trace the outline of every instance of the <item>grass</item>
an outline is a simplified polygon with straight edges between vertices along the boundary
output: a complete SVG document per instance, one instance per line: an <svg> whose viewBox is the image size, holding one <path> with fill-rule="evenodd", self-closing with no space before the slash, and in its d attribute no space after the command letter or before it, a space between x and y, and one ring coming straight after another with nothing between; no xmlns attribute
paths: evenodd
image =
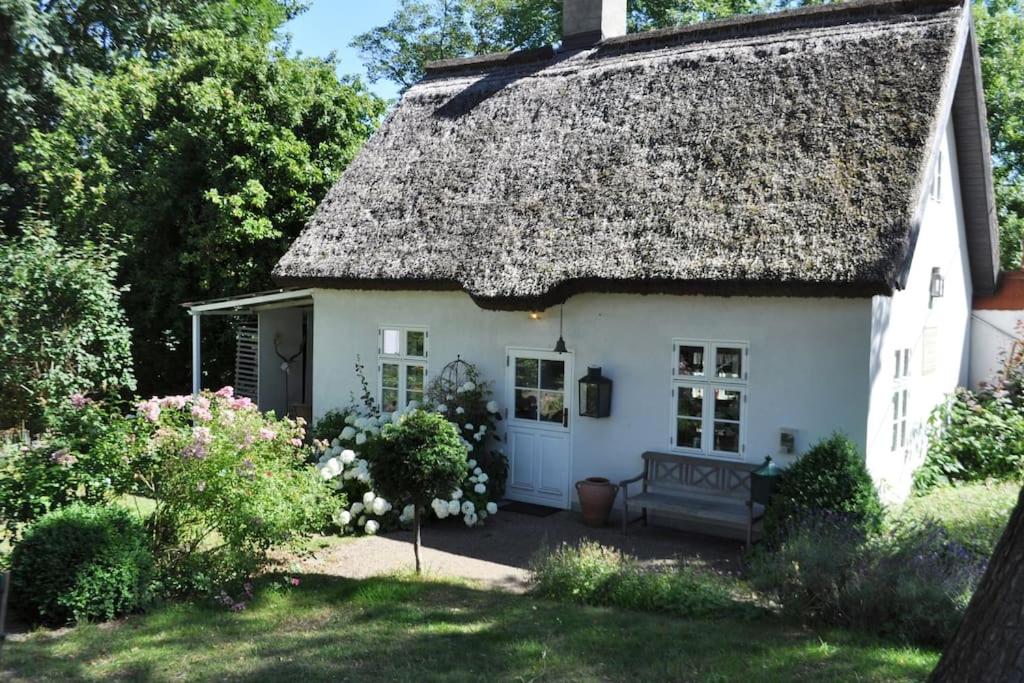
<svg viewBox="0 0 1024 683"><path fill-rule="evenodd" d="M15 681L64 680L171 680L317 681L324 680L421 681L660 680L697 681L922 681L937 661L937 652L887 645L870 638L837 631L814 634L789 627L772 618L699 620L612 609L567 605L445 582L399 577L354 580L308 574L297 589L262 588L245 611L236 613L208 604L174 604L111 624L83 626L65 631L36 631L15 642L8 641L0 653L0 679Z"/></svg>
<svg viewBox="0 0 1024 683"><path fill-rule="evenodd" d="M897 513L896 520L913 521L932 520L941 524L949 533L950 537L969 549L985 557L991 556L1015 506L1020 492L1020 482L980 482L953 486L936 487L919 496L911 497Z"/></svg>

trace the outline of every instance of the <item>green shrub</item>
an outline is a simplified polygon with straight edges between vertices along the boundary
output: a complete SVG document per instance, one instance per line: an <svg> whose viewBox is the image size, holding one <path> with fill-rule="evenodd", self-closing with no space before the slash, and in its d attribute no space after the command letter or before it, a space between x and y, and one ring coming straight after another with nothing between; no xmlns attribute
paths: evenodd
<svg viewBox="0 0 1024 683"><path fill-rule="evenodd" d="M766 514L764 525L766 537L774 544L786 534L786 527L811 513L824 512L834 513L848 518L865 531L877 530L882 522L883 510L877 491L865 465L864 459L852 442L842 434L835 434L815 445L783 473L778 482Z"/></svg>
<svg viewBox="0 0 1024 683"><path fill-rule="evenodd" d="M733 595L721 577L689 567L669 569L647 569L635 558L592 541L581 541L577 546L563 545L552 551L540 554L532 564L532 591L539 596L574 603L648 611L661 611L689 617L707 616L736 606Z"/></svg>
<svg viewBox="0 0 1024 683"><path fill-rule="evenodd" d="M21 542L16 545L11 556L13 598L46 622L61 623L71 620L108 619L143 607L149 598L153 564L145 533L137 518L122 508L75 504L49 513L28 528Z"/></svg>
<svg viewBox="0 0 1024 683"><path fill-rule="evenodd" d="M952 539L978 556L990 557L1004 530L1017 501L1020 488L1016 482L980 482L953 486L941 486L932 488L922 495L911 497L898 512L896 519L902 524L933 522L943 527Z"/></svg>
<svg viewBox="0 0 1024 683"><path fill-rule="evenodd" d="M929 448L925 460L915 473L914 488L920 492L947 483L984 481L989 479L1019 481L1024 477L1024 407L1006 390L990 388L978 393L959 388L948 402L937 408L930 420Z"/></svg>
<svg viewBox="0 0 1024 683"><path fill-rule="evenodd" d="M783 541L775 548L761 547L751 561L750 572L753 585L781 605L784 616L803 623L857 628L928 646L942 646L954 634L969 600L984 571L986 561L952 540L942 527L932 524L900 525L884 533L865 538L863 529L845 516L823 513L810 515L791 525Z"/></svg>

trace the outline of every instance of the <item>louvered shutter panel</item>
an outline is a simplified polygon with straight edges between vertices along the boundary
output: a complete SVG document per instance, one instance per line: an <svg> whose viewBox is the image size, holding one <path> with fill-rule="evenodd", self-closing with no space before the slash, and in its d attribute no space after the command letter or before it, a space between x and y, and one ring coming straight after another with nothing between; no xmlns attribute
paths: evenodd
<svg viewBox="0 0 1024 683"><path fill-rule="evenodd" d="M237 326L236 337L235 387L235 395L251 398L255 402L258 396L259 366L259 360L258 323L253 320Z"/></svg>

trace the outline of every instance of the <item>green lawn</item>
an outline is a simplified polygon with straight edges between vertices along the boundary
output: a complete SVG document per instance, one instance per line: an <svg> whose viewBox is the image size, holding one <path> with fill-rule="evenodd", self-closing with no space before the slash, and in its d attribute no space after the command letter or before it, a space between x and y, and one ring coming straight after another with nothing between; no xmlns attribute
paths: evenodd
<svg viewBox="0 0 1024 683"><path fill-rule="evenodd" d="M285 590L262 589L244 612L234 613L220 607L197 604L172 605L113 624L80 627L64 632L36 631L20 642L8 642L0 653L0 680L173 680L221 679L281 681L357 680L534 681L591 680L764 681L922 681L937 661L937 653L895 646L841 632L808 633L767 618L751 620L690 620L618 610L569 606L455 584L402 578L356 580L304 575L301 587Z"/></svg>

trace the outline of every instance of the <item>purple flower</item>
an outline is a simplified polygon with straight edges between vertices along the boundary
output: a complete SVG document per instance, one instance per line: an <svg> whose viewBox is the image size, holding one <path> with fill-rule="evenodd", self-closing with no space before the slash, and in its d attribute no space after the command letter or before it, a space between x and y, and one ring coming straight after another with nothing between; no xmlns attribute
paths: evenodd
<svg viewBox="0 0 1024 683"><path fill-rule="evenodd" d="M80 393L76 393L70 396L69 401L72 407L76 409L80 409L84 407L92 401L84 395Z"/></svg>
<svg viewBox="0 0 1024 683"><path fill-rule="evenodd" d="M230 609L234 612L239 612L245 610L246 604L243 600L232 605Z"/></svg>
<svg viewBox="0 0 1024 683"><path fill-rule="evenodd" d="M77 463L77 457L72 454L65 449L60 449L51 454L50 458L50 462L65 467L69 467Z"/></svg>

